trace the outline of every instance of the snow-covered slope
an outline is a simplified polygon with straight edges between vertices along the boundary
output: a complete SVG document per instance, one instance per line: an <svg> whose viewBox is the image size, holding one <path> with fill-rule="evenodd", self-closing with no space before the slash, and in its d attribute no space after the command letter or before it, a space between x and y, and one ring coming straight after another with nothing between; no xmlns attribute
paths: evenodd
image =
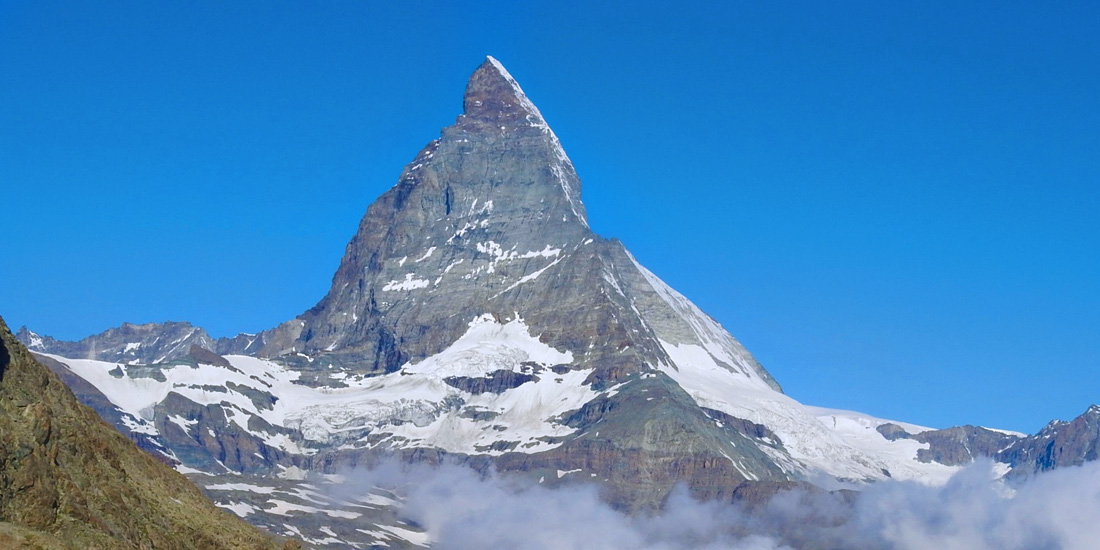
<svg viewBox="0 0 1100 550"><path fill-rule="evenodd" d="M533 338L520 317L501 324L487 315L477 318L461 338L439 354L386 375L369 377L332 373L335 386L311 387L295 383L301 374L273 361L244 356L228 356L229 366L206 364L168 364L160 367L160 379L132 376L115 363L50 356L95 386L122 411L137 419L150 434L155 428L154 408L173 392L197 404L220 406L229 421L274 447L293 454L311 455L324 446L436 447L454 453L500 454L502 441L524 452L538 452L558 445L553 442L575 430L559 423L564 412L576 410L600 394L582 383L591 371L575 370L556 374L550 367L571 362L571 354L557 351ZM528 382L499 392L473 392L454 387L458 378L482 378L501 371L531 376ZM252 417L295 431L295 437L250 428ZM190 432L195 420L170 415L166 420ZM257 394L273 397L269 400L255 400Z"/></svg>
<svg viewBox="0 0 1100 550"><path fill-rule="evenodd" d="M159 436L157 425L170 424L193 436L197 420L169 412L157 419L156 407L172 392L197 405L220 407L226 419L268 446L290 454L308 456L325 449L383 448L388 449L437 448L451 453L497 455L507 452L536 453L555 448L578 430L565 424L563 418L599 397L607 398L619 391L616 385L599 392L584 383L593 371L565 369L574 356L541 343L519 316L502 322L484 314L471 322L466 332L442 352L388 374L369 377L331 371L328 385L312 387L298 383L301 373L278 362L246 356L227 356L227 365L181 363L160 365L158 379L141 372L129 372L117 363L51 356L85 379L137 423L131 428ZM781 451L766 447L783 469L797 477L809 478L821 474L845 480L906 479L937 481L945 479L956 468L917 460L917 450L929 446L910 439L888 440L874 428L890 422L855 413L807 407L771 387L751 370L723 366L705 347L693 344L676 345L661 341L672 361L654 369L670 377L701 406L765 426L776 435ZM488 391L468 381L489 381L509 373L520 378ZM929 430L906 424L910 434ZM208 468L210 464L192 463L189 468ZM721 358L731 357L716 345ZM256 426L273 426L281 429L273 431ZM664 284L651 275L654 284Z"/></svg>

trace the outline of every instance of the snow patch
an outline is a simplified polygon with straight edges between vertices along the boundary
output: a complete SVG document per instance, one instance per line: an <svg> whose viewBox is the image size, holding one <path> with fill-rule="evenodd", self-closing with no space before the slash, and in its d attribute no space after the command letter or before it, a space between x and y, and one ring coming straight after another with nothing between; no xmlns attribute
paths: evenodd
<svg viewBox="0 0 1100 550"><path fill-rule="evenodd" d="M153 424L141 418L137 418L129 414L123 413L121 416L122 423L133 433L140 433L148 435L160 435Z"/></svg>
<svg viewBox="0 0 1100 550"><path fill-rule="evenodd" d="M558 258L544 267L530 274L524 276L502 291L496 294L494 297L498 296L512 290L520 285L537 279L541 274L561 261L562 258Z"/></svg>
<svg viewBox="0 0 1100 550"><path fill-rule="evenodd" d="M570 351L561 352L543 343L530 334L530 329L520 316L504 324L500 324L489 314L484 314L471 321L465 334L443 351L418 363L405 365L402 371L413 374L430 374L441 377L456 376L481 377L498 370L514 370L525 362L534 362L544 366L572 363L574 357Z"/></svg>
<svg viewBox="0 0 1100 550"><path fill-rule="evenodd" d="M764 444L758 447L777 462L805 475L823 473L835 478L850 480L878 480L888 478L936 483L945 482L958 468L935 463L923 463L916 459L917 450L928 446L906 438L890 442L873 429L884 421L853 413L808 407L771 388L760 379L746 377L717 362L707 348L694 344L675 344L659 340L674 364L661 366L660 370L673 379L701 406L722 411L733 416L766 426L776 434L789 456ZM916 431L928 429L910 425Z"/></svg>
<svg viewBox="0 0 1100 550"><path fill-rule="evenodd" d="M199 421L195 420L190 420L177 415L169 415L166 420L180 427L185 434L190 434L192 426L196 425Z"/></svg>
<svg viewBox="0 0 1100 550"><path fill-rule="evenodd" d="M427 287L429 285L429 281L425 279L416 279L414 274L406 274L404 281L392 280L381 289L384 291L408 291Z"/></svg>
<svg viewBox="0 0 1100 550"><path fill-rule="evenodd" d="M1023 433L1014 431L980 426L982 428L991 431L1014 437L1019 438L1029 437L1028 435Z"/></svg>
<svg viewBox="0 0 1100 550"><path fill-rule="evenodd" d="M230 502L226 503L214 502L217 506L231 511L239 517L244 518L256 512L262 510L248 503L240 502Z"/></svg>
<svg viewBox="0 0 1100 550"><path fill-rule="evenodd" d="M355 519L363 515L356 512L349 512L340 510L324 509L293 503L278 499L270 499L267 503L274 507L262 509L267 513L287 516L294 512L303 512L313 514L322 513L331 517L347 519Z"/></svg>
<svg viewBox="0 0 1100 550"><path fill-rule="evenodd" d="M208 490L217 491L236 491L251 492L261 494L272 494L276 489L272 487L267 487L244 483L222 483L220 484L208 485L204 487Z"/></svg>
<svg viewBox="0 0 1100 550"><path fill-rule="evenodd" d="M431 541L430 537L427 533L415 531L409 529L393 526L381 525L377 525L377 527L407 542L420 546L429 546Z"/></svg>
<svg viewBox="0 0 1100 550"><path fill-rule="evenodd" d="M32 349L40 349L44 347L44 342L40 335L32 331L28 331L29 339L30 343L29 343L28 347Z"/></svg>

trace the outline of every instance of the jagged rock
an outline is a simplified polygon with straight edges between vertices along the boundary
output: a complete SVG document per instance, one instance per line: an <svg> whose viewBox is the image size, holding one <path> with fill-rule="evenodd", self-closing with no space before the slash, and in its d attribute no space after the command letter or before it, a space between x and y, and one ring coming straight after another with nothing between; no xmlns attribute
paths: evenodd
<svg viewBox="0 0 1100 550"><path fill-rule="evenodd" d="M888 423L880 426L876 429L888 440L909 439L929 444L928 448L918 450L917 459L925 463L933 462L950 466L956 466L968 464L978 458L988 458L1001 459L1001 452L1021 438L991 429L967 425L939 430L929 430L914 434L910 434L897 424Z"/></svg>
<svg viewBox="0 0 1100 550"><path fill-rule="evenodd" d="M597 399L567 418L566 422L579 427L580 436L568 439L558 448L539 454L506 453L495 461L501 469L535 472L577 470L580 475L603 485L605 498L614 506L632 512L652 511L661 507L673 485L684 482L694 497L704 499L732 499L733 491L747 481L765 479L786 481L790 478L761 447L780 448L769 431L725 414L701 409L681 388L664 376L641 378L621 389L614 399Z"/></svg>
<svg viewBox="0 0 1100 550"><path fill-rule="evenodd" d="M972 426L954 427L942 430L931 430L913 434L907 432L898 425L889 423L881 425L877 429L887 440L910 439L928 444L928 448L918 450L918 459L924 462L934 462L947 465L965 465L978 458L989 458L1008 465L1011 469L1006 476L1010 480L1022 480L1041 472L1063 467L1080 465L1100 458L1100 406L1094 405L1072 421L1053 421L1036 434L1025 436Z"/></svg>
<svg viewBox="0 0 1100 550"><path fill-rule="evenodd" d="M1023 479L1042 472L1062 467L1079 465L1100 458L1100 406L1092 405L1089 409L1072 421L1053 421L1036 434L1019 440L997 455L999 459L1012 465L1013 469L1009 472L1008 477L1014 479Z"/></svg>
<svg viewBox="0 0 1100 550"><path fill-rule="evenodd" d="M917 457L921 462L934 462L951 466L968 464L979 457L998 457L1000 452L1016 441L1018 437L980 427L970 426L962 426L939 430L924 432L912 436L912 439L929 444L929 449L919 449Z"/></svg>
<svg viewBox="0 0 1100 550"><path fill-rule="evenodd" d="M228 470L239 473L268 473L287 453L270 446L255 434L290 435L292 430L273 426L256 416L249 417L247 430L227 418L227 408L220 405L201 405L175 392L171 392L154 408L155 425L165 446L171 449L176 457L188 464L203 471L218 472Z"/></svg>
<svg viewBox="0 0 1100 550"><path fill-rule="evenodd" d="M34 352L56 355L72 358L84 358L128 364L156 364L187 356L192 346L214 350L215 341L202 329L185 322L167 322L140 324L124 323L120 326L85 338L77 342L58 341L48 336L41 336L22 326L16 338Z"/></svg>
<svg viewBox="0 0 1100 550"><path fill-rule="evenodd" d="M895 441L899 439L907 439L911 438L911 434L902 427L893 423L886 423L877 427L876 430L885 438L890 441Z"/></svg>

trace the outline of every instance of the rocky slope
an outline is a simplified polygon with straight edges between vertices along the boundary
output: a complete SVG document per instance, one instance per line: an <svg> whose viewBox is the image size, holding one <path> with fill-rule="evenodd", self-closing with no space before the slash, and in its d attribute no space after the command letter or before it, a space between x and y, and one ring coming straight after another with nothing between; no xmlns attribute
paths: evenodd
<svg viewBox="0 0 1100 550"><path fill-rule="evenodd" d="M195 549L271 549L277 546L269 537L214 506L186 478L150 457L105 423L91 409L79 403L65 385L16 341L0 318L0 548Z"/></svg>

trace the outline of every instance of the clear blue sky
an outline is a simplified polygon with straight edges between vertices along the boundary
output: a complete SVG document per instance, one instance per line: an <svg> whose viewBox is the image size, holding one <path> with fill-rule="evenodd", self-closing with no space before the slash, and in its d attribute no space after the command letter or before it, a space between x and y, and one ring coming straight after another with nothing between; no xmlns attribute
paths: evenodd
<svg viewBox="0 0 1100 550"><path fill-rule="evenodd" d="M396 182L402 166L460 112L464 81L487 53L498 57L519 80L557 132L580 173L592 226L603 235L621 238L643 263L714 316L754 352L791 395L805 402L942 427L967 422L1032 432L1053 418L1071 418L1100 400L1100 6L1096 2L869 3L536 3L368 2L64 2L0 0L0 313L12 324L71 340L126 322L189 320L217 336L268 328L309 308L324 294L347 241L369 203Z"/></svg>

